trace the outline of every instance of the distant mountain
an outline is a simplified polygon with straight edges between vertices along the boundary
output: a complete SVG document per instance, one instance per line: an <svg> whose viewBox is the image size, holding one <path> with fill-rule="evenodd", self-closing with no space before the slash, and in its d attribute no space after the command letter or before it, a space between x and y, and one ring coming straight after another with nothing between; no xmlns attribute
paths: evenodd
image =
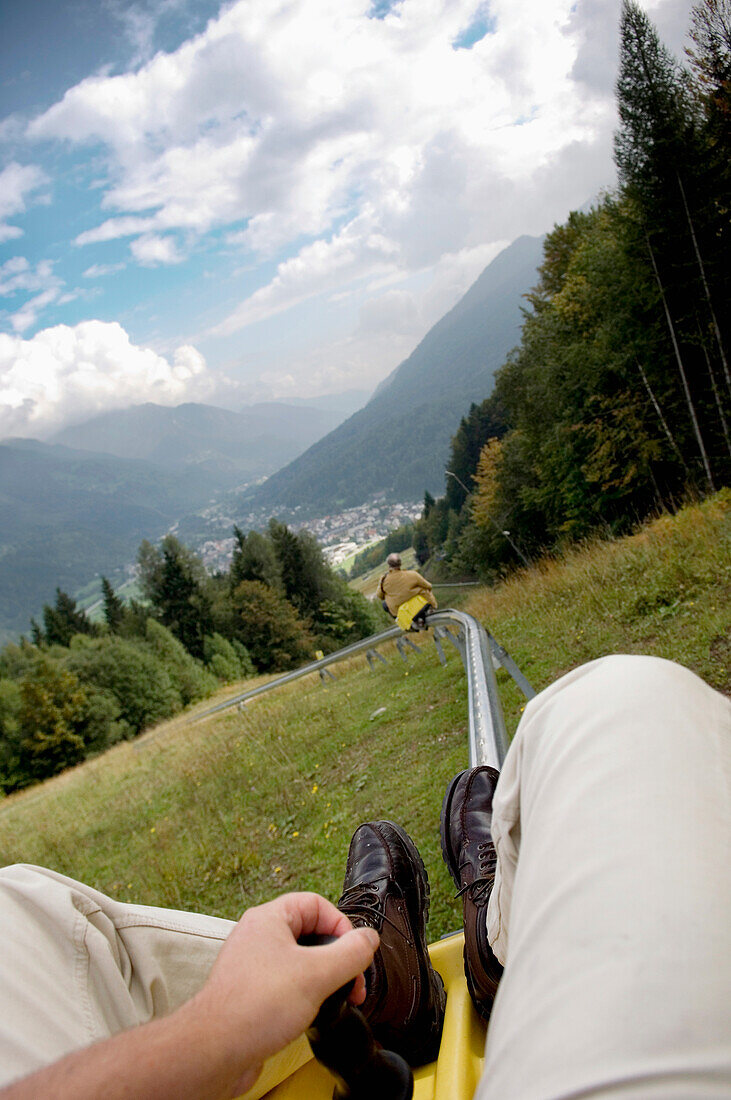
<svg viewBox="0 0 731 1100"><path fill-rule="evenodd" d="M141 539L161 536L180 515L204 505L212 496L220 480L204 470L168 471L148 463L83 452L30 440L12 439L0 443L0 643L18 632L28 631L30 615L37 615L44 602L53 602L56 585L72 593L100 572L111 574L133 560Z"/></svg>
<svg viewBox="0 0 731 1100"><path fill-rule="evenodd" d="M341 393L324 395L310 398L288 398L286 404L297 406L305 406L317 409L340 413L343 420L364 406L371 395L371 391L355 389L351 389ZM241 411L246 411L245 406Z"/></svg>
<svg viewBox="0 0 731 1100"><path fill-rule="evenodd" d="M379 387L367 405L268 480L245 494L245 503L253 508L302 506L307 510L331 511L360 503L381 491L400 499L418 499L425 492L442 493L450 440L471 403L483 400L492 391L494 374L519 339L524 294L537 282L537 268L542 261L542 239L522 236L497 256L453 309L430 330L414 351Z"/></svg>
<svg viewBox="0 0 731 1100"><path fill-rule="evenodd" d="M267 402L248 406L239 412L197 403L168 407L150 403L104 413L54 434L48 441L77 449L111 454L121 458L142 459L169 469L196 468L214 474L223 486L261 478L277 470L339 424L348 413L339 409Z"/></svg>

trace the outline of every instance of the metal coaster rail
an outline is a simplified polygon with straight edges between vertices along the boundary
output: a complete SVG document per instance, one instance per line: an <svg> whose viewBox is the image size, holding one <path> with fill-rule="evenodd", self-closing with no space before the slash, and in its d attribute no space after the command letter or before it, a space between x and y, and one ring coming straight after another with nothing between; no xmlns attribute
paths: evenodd
<svg viewBox="0 0 731 1100"><path fill-rule="evenodd" d="M467 678L470 767L485 764L500 769L509 745L495 671L495 667L504 667L528 700L535 695L535 691L507 652L475 618L461 611L448 608L430 613L428 621L441 663L447 662L440 641L449 640L460 654ZM374 647L393 639L405 661L405 647L417 649L410 634L405 633L396 625L366 638L192 716L188 722L194 722L247 702L256 697L317 671L323 679L330 674L325 671L330 665L364 652L372 668L374 659L384 660ZM420 633L422 640L427 639L429 634Z"/></svg>

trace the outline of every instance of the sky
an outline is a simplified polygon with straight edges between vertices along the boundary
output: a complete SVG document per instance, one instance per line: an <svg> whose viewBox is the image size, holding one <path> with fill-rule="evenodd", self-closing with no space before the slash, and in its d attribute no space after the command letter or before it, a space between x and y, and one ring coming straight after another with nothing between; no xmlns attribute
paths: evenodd
<svg viewBox="0 0 731 1100"><path fill-rule="evenodd" d="M254 402L372 389L396 367L502 249L521 234L540 235L616 182L612 157L620 0L236 0L223 4L210 0L0 0L0 437L39 437L104 411L149 401L170 405L194 400L236 409ZM690 0L642 0L668 48L681 55L692 5Z"/></svg>

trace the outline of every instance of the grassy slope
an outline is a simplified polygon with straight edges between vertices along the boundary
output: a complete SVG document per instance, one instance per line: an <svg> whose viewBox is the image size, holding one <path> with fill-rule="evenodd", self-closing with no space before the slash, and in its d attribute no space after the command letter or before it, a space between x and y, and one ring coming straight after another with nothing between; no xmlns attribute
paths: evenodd
<svg viewBox="0 0 731 1100"><path fill-rule="evenodd" d="M446 669L439 665L432 642L421 642L421 653L404 664L392 645L382 648L389 661L371 673L361 658L339 667L325 687L313 676L235 710L190 725L179 718L48 783L7 800L0 811L0 860L42 863L121 898L236 917L245 906L285 889L312 888L337 898L349 836L360 820L392 816L410 831L422 851L432 880L432 938L458 925L458 908L439 854L438 821L442 792L451 775L466 764L466 703L461 662L451 649ZM731 496L726 494L672 518L662 518L634 538L585 547L515 578L494 590L475 590L466 607L486 622L538 689L577 663L614 651L653 653L681 660L730 695ZM500 672L509 727L514 730L521 708L521 696Z"/></svg>

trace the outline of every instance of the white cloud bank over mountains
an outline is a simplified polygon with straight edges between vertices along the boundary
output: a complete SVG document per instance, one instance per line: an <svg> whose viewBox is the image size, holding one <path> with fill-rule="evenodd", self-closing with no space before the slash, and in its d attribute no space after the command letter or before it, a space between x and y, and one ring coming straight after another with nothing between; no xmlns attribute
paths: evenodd
<svg viewBox="0 0 731 1100"><path fill-rule="evenodd" d="M120 324L89 320L73 327L59 325L42 331L29 340L0 333L0 438L28 435L42 438L63 423L84 419L104 411L146 401L169 405L192 399L204 399L209 395L212 383L202 357L193 347L183 346L176 351L171 362L149 349L134 347Z"/></svg>
<svg viewBox="0 0 731 1100"><path fill-rule="evenodd" d="M371 0L234 0L198 36L122 75L91 75L27 125L28 143L61 142L104 163L102 213L96 223L75 234L74 247L129 238L129 263L148 267L183 264L199 242L214 230L249 269L261 266L260 285L200 326L194 343L213 343L321 295L343 295L365 286L390 286L428 272L437 287L450 284L450 297L389 298L391 313L422 316L421 335L476 277L475 257L522 233L540 234L613 180L611 144L619 0L395 0L384 18L371 18ZM382 319L365 296L357 331L327 343L328 376L345 378L350 364L375 383L396 363L382 364ZM91 404L119 385L117 402L146 399L152 376L137 366L156 353L136 349L127 372L108 348L119 347L126 336L117 325L113 339L97 343L99 359L88 378ZM11 217L41 192L47 177L38 167L11 165L0 178L0 234L18 235ZM61 290L49 268L46 285L10 319L15 332L27 331L49 301L58 302ZM63 358L54 373L57 415L72 402L62 392L67 384L80 402L87 376ZM72 341L60 341L58 326L27 341L50 357L53 348L87 347L90 330L80 324ZM313 362L306 356L280 373L294 392ZM671 12L673 27L688 19L676 0L648 0L648 9ZM170 392L200 383L202 367L182 382L168 364ZM32 423L50 422L51 395L38 405ZM22 386L16 376L11 392L17 419Z"/></svg>

